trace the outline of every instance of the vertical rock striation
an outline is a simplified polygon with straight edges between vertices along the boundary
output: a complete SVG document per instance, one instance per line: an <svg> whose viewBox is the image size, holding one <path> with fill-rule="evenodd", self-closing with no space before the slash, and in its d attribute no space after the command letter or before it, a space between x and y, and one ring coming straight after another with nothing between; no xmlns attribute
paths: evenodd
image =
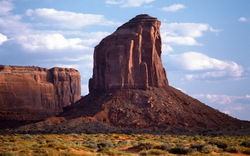
<svg viewBox="0 0 250 156"><path fill-rule="evenodd" d="M168 81L166 77L166 72L162 65L161 56L161 47L160 24L162 23L155 18L144 14L137 16L121 26L112 34L103 39L95 48L94 55L94 65L93 76L89 82L89 86L90 92L98 90L99 91L105 91L115 89L120 89L124 88L129 89L145 89L149 87L161 87L168 86Z"/></svg>
<svg viewBox="0 0 250 156"><path fill-rule="evenodd" d="M17 120L37 120L61 112L63 107L67 106L75 102L80 99L81 95L80 82L80 75L78 71L74 69L62 68L56 68L48 69L37 67L10 66L9 66L0 66L0 119Z"/></svg>

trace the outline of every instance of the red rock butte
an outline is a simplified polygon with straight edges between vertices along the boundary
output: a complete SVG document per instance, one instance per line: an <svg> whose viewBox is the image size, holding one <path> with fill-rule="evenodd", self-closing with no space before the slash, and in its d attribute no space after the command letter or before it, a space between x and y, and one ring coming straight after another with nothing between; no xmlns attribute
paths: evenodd
<svg viewBox="0 0 250 156"><path fill-rule="evenodd" d="M20 121L31 120L40 120L46 117L54 115L63 111L63 107L70 105L75 102L81 98L80 78L80 74L77 70L68 68L56 68L48 69L39 67L27 66L6 66L0 65L0 120L16 120Z"/></svg>
<svg viewBox="0 0 250 156"><path fill-rule="evenodd" d="M145 89L149 87L163 87L168 85L168 81L166 77L166 72L162 65L161 56L161 42L160 29L161 22L154 18L145 14L137 16L121 26L112 34L103 39L95 48L94 55L94 63L93 78L90 79L89 84L89 88L90 92L97 90L102 91L106 91L112 89L120 89L124 88L129 89Z"/></svg>

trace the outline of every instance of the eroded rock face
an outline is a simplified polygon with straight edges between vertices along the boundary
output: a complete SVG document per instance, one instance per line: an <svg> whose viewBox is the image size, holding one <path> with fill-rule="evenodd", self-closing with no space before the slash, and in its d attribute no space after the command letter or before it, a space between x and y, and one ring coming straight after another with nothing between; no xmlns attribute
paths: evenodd
<svg viewBox="0 0 250 156"><path fill-rule="evenodd" d="M15 120L37 120L42 119L47 116L53 115L62 111L62 108L71 104L75 102L80 99L81 95L80 82L80 75L78 71L74 69L62 68L56 68L48 69L37 67L10 66L2 66L1 64L0 69L0 119Z"/></svg>
<svg viewBox="0 0 250 156"><path fill-rule="evenodd" d="M168 86L168 83L165 70L162 65L161 56L161 41L160 30L159 30L161 22L157 20L157 19L147 15L139 15L134 18L120 27L112 34L103 39L95 48L94 55L94 63L93 78L90 79L89 86L90 92L97 90L102 91L106 91L112 89L119 89L123 88L130 89L145 89L149 87L161 87Z"/></svg>

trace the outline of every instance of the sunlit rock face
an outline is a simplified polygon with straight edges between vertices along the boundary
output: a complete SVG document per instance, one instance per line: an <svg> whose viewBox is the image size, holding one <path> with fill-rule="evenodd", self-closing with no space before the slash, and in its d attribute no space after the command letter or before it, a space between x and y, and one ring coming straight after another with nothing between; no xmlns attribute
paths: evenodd
<svg viewBox="0 0 250 156"><path fill-rule="evenodd" d="M80 82L80 74L77 70L73 69L63 68L57 68L47 69L38 67L10 66L0 66L0 118L8 119L13 120L34 120L41 119L47 116L61 112L63 107L67 106L75 102L80 99L81 95Z"/></svg>
<svg viewBox="0 0 250 156"><path fill-rule="evenodd" d="M161 56L161 43L160 28L161 22L154 18L150 16L144 14L137 16L121 26L112 34L103 39L95 48L94 55L94 65L93 76L90 80L89 85L90 92L98 90L99 91L105 91L115 89L120 89L124 88L129 89L145 89L149 87L161 87L168 86L168 81L166 77L166 72L162 65Z"/></svg>

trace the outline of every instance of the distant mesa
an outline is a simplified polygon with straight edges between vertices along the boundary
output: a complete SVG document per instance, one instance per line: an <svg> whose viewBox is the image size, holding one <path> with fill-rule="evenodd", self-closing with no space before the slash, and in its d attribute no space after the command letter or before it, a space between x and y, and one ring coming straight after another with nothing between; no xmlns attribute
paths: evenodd
<svg viewBox="0 0 250 156"><path fill-rule="evenodd" d="M56 68L48 69L39 67L23 66L6 66L0 65L0 120L5 121L28 121L32 120L34 121L44 119L49 116L53 116L63 111L63 107L70 105L80 99L81 95L80 82L80 74L77 70L73 69L63 68ZM6 125L0 125L1 126L8 126Z"/></svg>

